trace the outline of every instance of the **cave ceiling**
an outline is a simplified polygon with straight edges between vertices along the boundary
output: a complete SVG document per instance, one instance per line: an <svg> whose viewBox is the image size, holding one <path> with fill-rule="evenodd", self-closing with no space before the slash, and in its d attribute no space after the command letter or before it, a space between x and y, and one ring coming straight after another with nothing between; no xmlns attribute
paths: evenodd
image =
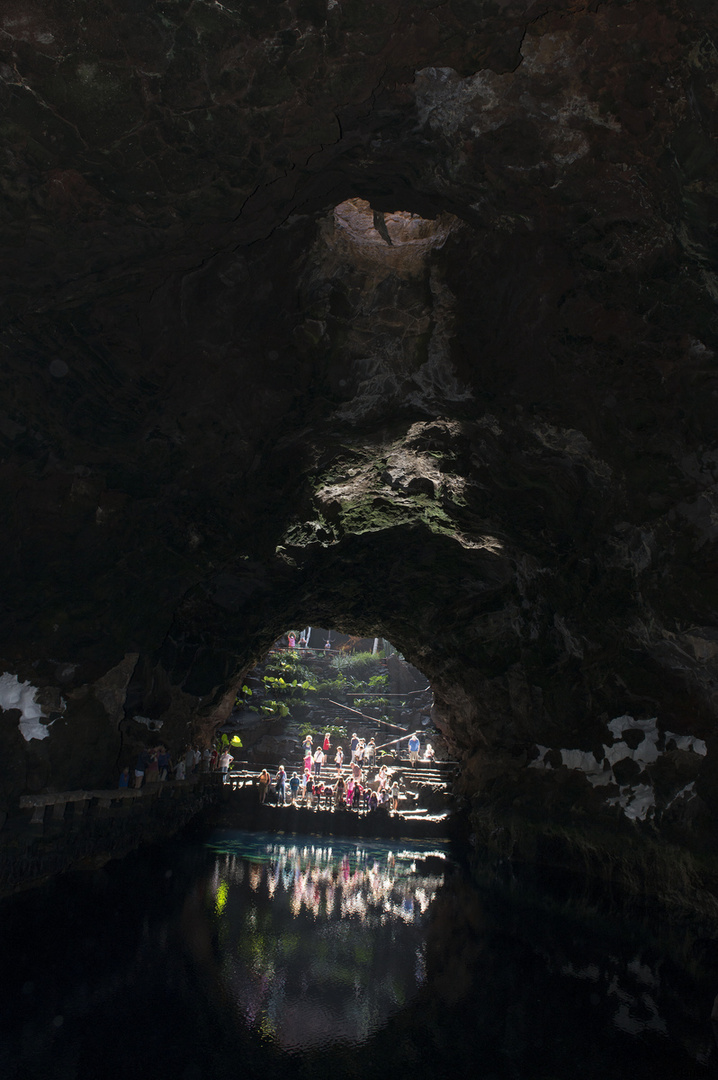
<svg viewBox="0 0 718 1080"><path fill-rule="evenodd" d="M131 707L151 714L219 708L240 674L291 621L386 635L432 679L457 747L510 738L519 743L556 725L578 737L585 718L664 712L674 726L708 736L718 707L716 341L718 17L709 0L499 0L286 0L122 0L4 0L0 14L0 287L3 397L0 403L0 481L5 512L0 613L3 670L68 700L89 685L114 716L130 679Z"/></svg>

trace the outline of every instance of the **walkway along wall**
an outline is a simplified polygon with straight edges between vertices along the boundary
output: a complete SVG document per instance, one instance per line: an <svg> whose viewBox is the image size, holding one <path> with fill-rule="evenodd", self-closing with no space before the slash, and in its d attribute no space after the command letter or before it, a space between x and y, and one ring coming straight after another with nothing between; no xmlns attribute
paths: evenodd
<svg viewBox="0 0 718 1080"><path fill-rule="evenodd" d="M145 785L141 790L121 789L65 792L23 797L19 807L27 814L26 818L7 821L0 832L0 897L40 883L55 875L85 864L100 865L114 858L121 858L144 843L161 842L178 831L203 809L219 800L222 790L219 773L181 781L169 781Z"/></svg>

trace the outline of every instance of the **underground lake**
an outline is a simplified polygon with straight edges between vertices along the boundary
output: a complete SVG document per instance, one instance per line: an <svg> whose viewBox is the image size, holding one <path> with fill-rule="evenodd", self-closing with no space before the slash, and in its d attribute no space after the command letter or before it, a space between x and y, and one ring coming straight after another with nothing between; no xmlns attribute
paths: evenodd
<svg viewBox="0 0 718 1080"><path fill-rule="evenodd" d="M718 1053L709 1015L716 992L716 946L702 926L647 910L623 914L595 897L539 889L507 867L468 866L461 850L426 842L402 843L216 829L197 821L171 842L135 852L100 868L79 870L5 900L0 907L1 982L0 1073L6 1080L78 1080L135 1076L196 1080L208 1077L274 1077L470 1076L488 1080L568 1080L573 1077L667 1080L715 1075Z"/></svg>

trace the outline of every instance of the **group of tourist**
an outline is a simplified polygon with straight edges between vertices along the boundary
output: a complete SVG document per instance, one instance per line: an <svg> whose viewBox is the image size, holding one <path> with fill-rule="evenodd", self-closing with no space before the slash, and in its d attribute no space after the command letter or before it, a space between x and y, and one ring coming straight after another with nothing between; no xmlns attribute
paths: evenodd
<svg viewBox="0 0 718 1080"><path fill-rule="evenodd" d="M375 766L377 749L373 737L368 742L353 732L349 748L350 758L346 766L344 750L339 745L333 756L335 770L333 779L323 779L322 772L331 756L331 735L326 731L323 741L314 749L312 736L307 734L302 745L303 767L301 775L295 771L289 777L284 765L280 765L274 780L274 788L279 805L294 805L367 811L382 810L398 811L400 792L399 775L390 776L386 765L381 765L371 785L368 780L368 770ZM273 779L265 768L258 778L260 804L265 802ZM415 766L414 751L418 757L419 739L414 733L409 740L410 762Z"/></svg>
<svg viewBox="0 0 718 1080"><path fill-rule="evenodd" d="M117 787L129 787L140 788L145 784L164 781L171 777L177 780L185 780L201 772L206 773L218 770L225 776L234 759L227 747L207 747L202 751L193 746L188 746L174 763L168 749L163 744L155 747L145 747L139 752L133 770L128 766L122 770Z"/></svg>
<svg viewBox="0 0 718 1080"><path fill-rule="evenodd" d="M305 652L309 647L309 641L305 633L301 632L298 639L294 630L287 633L287 647L291 650L298 649ZM327 640L324 645L324 650L327 651L331 649L331 641Z"/></svg>
<svg viewBox="0 0 718 1080"><path fill-rule="evenodd" d="M331 735L327 731L322 744L313 749L313 740L311 735L307 735L303 744L303 765L305 777L311 774L317 779L321 777L322 770L327 764L331 755ZM364 739L359 739L355 732L351 738L349 767L354 778L360 775L363 769L372 767L376 760L376 746L373 737L367 744ZM339 746L334 755L334 763L337 777L342 776L345 758L343 747Z"/></svg>
<svg viewBox="0 0 718 1080"><path fill-rule="evenodd" d="M334 784L305 773L301 778L295 770L288 779L285 767L281 764L273 782L279 805L299 805L316 808L374 811L391 809L397 812L401 793L398 775L393 777L391 784L385 765L381 769L375 788L360 778L339 776ZM264 803L271 783L270 773L265 768L260 775L258 781L260 803Z"/></svg>

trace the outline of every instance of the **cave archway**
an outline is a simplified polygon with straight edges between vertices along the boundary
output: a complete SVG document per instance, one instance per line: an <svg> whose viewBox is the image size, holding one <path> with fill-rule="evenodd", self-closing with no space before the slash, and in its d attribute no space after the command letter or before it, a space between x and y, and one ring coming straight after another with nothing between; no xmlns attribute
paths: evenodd
<svg viewBox="0 0 718 1080"><path fill-rule="evenodd" d="M654 716L671 761L639 776L655 790L658 824L679 833L718 814L713 738L718 711L716 630L714 161L716 60L710 14L672 4L610 4L527 20L521 3L494 11L449 4L445 27L433 12L389 0L359 22L341 6L289 5L281 32L253 10L250 29L233 6L144 13L140 38L134 13L116 16L126 64L96 13L78 30L74 10L50 17L44 4L3 39L3 102L9 118L2 231L8 315L1 328L7 390L0 419L0 479L7 512L3 568L3 648L2 805L28 790L107 780L115 767L121 732L137 714L162 723L177 742L214 730L230 710L238 682L282 629L310 610L315 621L368 633L379 627L430 679L469 797L611 821L612 806L562 756L614 751L610 723L632 715L637 735ZM699 771L689 749L667 749L671 732L709 747Z"/></svg>
<svg viewBox="0 0 718 1080"><path fill-rule="evenodd" d="M368 638L323 628L309 627L287 631L273 645L261 663L247 673L234 701L234 707L219 731L230 737L237 733L242 745L241 759L263 765L280 763L302 772L301 743L310 735L316 747L326 733L330 738L331 751L325 763L333 775L337 749L341 746L348 768L350 741L356 737L371 745L372 765L380 751L397 758L406 757L409 736L418 731L424 756L430 746L440 757L447 758L445 742L433 722L433 694L428 678L403 658L389 641L376 635Z"/></svg>

